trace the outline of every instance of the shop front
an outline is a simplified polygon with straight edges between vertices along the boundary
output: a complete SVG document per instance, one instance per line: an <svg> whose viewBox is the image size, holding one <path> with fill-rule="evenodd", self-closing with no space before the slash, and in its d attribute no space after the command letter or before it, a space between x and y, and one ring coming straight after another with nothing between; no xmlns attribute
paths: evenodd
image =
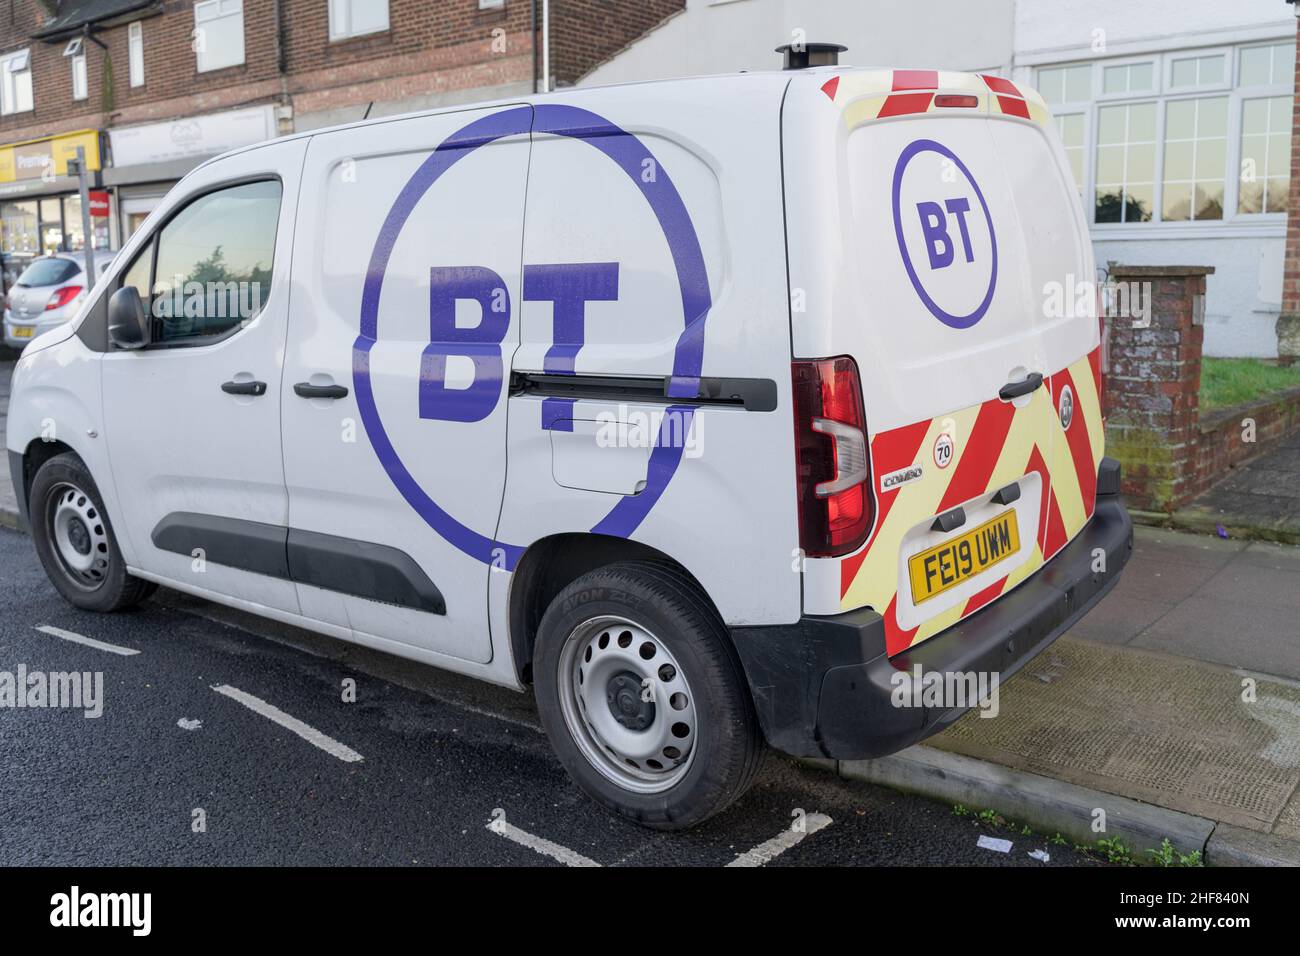
<svg viewBox="0 0 1300 956"><path fill-rule="evenodd" d="M112 249L113 221L111 196L101 188L101 133L96 130L86 130L0 147L0 255L5 293L34 257L60 251L82 251L87 243L77 177L68 175L68 161L76 159L78 147L83 149L92 188L89 193L91 220L90 246L95 249Z"/></svg>
<svg viewBox="0 0 1300 956"><path fill-rule="evenodd" d="M117 208L116 225L118 246L125 243L176 182L192 169L208 159L225 151L269 139L277 135L274 107L268 104L163 122L108 129L111 164L103 173L103 183L116 193Z"/></svg>

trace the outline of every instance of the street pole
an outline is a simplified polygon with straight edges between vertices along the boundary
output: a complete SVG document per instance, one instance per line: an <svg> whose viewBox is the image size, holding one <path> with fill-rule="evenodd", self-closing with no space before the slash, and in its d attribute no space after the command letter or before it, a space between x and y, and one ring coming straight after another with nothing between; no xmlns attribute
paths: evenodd
<svg viewBox="0 0 1300 956"><path fill-rule="evenodd" d="M88 184L84 147L78 146L76 151L77 155L75 162L79 183L79 191L84 241L85 270L87 278L87 290L93 287L95 280L92 222L91 212L89 207Z"/></svg>

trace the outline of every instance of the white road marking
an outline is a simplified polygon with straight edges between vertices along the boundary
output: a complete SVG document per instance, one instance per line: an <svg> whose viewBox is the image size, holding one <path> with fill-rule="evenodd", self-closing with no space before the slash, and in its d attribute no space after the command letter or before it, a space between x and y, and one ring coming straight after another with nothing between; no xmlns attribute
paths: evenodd
<svg viewBox="0 0 1300 956"><path fill-rule="evenodd" d="M199 729L202 725L202 721L199 719L182 718L178 720L177 724L181 729L189 731Z"/></svg>
<svg viewBox="0 0 1300 956"><path fill-rule="evenodd" d="M70 642L79 644L103 651L124 656L130 656L140 654L139 650L102 642L79 634L56 627L47 625L41 625L34 628L38 631Z"/></svg>
<svg viewBox="0 0 1300 956"><path fill-rule="evenodd" d="M572 850L540 837L535 836L508 823L502 818L498 817L487 823L487 829L516 843L571 867L599 867L600 864Z"/></svg>
<svg viewBox="0 0 1300 956"><path fill-rule="evenodd" d="M212 685L211 689L242 704L249 709L265 717L296 734L315 746L345 762L358 762L364 759L361 754L255 696L228 685Z"/></svg>
<svg viewBox="0 0 1300 956"><path fill-rule="evenodd" d="M756 867L763 866L802 841L806 837L832 824L832 819L822 813L809 813L803 819L803 826L800 830L792 827L746 852L739 855L726 866L730 867Z"/></svg>

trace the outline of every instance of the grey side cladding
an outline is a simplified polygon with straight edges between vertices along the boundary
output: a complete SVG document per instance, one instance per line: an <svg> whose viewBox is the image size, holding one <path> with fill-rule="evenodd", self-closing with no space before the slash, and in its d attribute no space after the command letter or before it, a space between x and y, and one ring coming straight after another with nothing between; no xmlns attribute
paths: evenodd
<svg viewBox="0 0 1300 956"><path fill-rule="evenodd" d="M200 552L205 560L215 564L284 579L361 598L441 615L446 613L445 598L412 557L401 550L384 545L233 518L180 512L166 515L153 530L152 541L159 549L187 556Z"/></svg>
<svg viewBox="0 0 1300 956"><path fill-rule="evenodd" d="M158 549L188 556L201 556L205 560L216 564L285 579L290 578L286 545L288 530L284 527L238 519L185 512L167 514L152 531L151 539Z"/></svg>
<svg viewBox="0 0 1300 956"><path fill-rule="evenodd" d="M446 614L444 596L413 559L403 551L387 546L297 529L288 529L288 558L293 580L299 583L437 614Z"/></svg>

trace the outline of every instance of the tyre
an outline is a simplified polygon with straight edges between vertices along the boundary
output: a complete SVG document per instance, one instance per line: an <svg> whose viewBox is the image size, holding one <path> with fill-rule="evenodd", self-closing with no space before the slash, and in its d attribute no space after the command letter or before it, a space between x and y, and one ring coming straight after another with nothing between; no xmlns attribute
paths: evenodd
<svg viewBox="0 0 1300 956"><path fill-rule="evenodd" d="M79 608L102 612L112 612L136 605L155 591L157 585L129 575L99 492L86 466L75 454L65 453L46 461L38 470L32 482L29 500L29 512L33 538L39 558L50 580L65 599Z"/></svg>
<svg viewBox="0 0 1300 956"><path fill-rule="evenodd" d="M552 601L539 626L534 657L535 688L541 719L557 756L581 788L609 810L655 829L679 829L694 825L725 809L745 792L758 769L765 748L742 669L720 618L691 580L674 566L650 561L629 561L594 570L575 580Z"/></svg>

